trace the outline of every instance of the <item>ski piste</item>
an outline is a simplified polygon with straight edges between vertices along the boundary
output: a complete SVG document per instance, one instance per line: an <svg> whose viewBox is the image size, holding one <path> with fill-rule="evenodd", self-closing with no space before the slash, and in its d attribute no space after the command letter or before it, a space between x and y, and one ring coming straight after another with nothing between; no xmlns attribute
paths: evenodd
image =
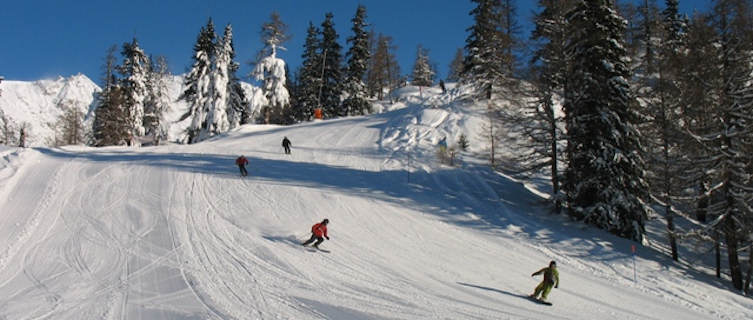
<svg viewBox="0 0 753 320"><path fill-rule="evenodd" d="M57 320L135 318L162 319L538 319L543 317L569 319L753 319L749 298L727 290L713 275L674 263L670 269L657 267L671 261L648 248L636 258L638 281L634 283L629 241L548 213L541 196L529 182L516 180L489 168L486 160L470 161L483 144L470 125L483 123L488 103L452 102L451 97L432 94L433 88L423 88L423 98L416 87L404 87L395 91L401 105L387 112L287 126L248 125L217 138L190 145L168 145L147 148L70 146L59 148L0 149L0 319L48 318ZM536 284L526 275L552 259L562 263L563 290L556 290L548 297L558 302L558 309L542 307L517 297L516 291L528 293ZM460 131L471 135L471 150L460 167L436 166L436 143L443 135L451 145ZM339 247L337 255L301 252L300 245L312 222L331 217L333 240L321 247ZM240 153L254 160L247 180L230 176L239 171L232 161ZM296 153L287 157L277 147L284 134L298 143ZM658 219L646 222L659 231ZM648 234L657 244L660 234ZM436 102L436 107L425 107L425 102Z"/></svg>

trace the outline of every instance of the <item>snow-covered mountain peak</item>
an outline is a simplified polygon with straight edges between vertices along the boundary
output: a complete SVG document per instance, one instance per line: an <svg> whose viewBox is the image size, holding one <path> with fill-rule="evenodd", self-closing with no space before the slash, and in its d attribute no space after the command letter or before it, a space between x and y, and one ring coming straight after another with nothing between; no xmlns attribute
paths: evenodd
<svg viewBox="0 0 753 320"><path fill-rule="evenodd" d="M90 112L96 93L102 90L93 81L82 73L67 77L58 76L54 79L44 79L31 82L23 81L4 80L0 86L3 91L0 97L0 108L5 116L11 121L15 128L25 124L30 128L27 142L28 146L44 146L54 135L54 131L51 125L56 121L66 107L74 107L85 113Z"/></svg>

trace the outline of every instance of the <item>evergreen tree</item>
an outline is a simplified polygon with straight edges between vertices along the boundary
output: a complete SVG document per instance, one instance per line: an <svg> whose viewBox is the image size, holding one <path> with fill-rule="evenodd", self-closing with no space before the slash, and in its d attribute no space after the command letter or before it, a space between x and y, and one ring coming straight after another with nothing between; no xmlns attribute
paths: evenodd
<svg viewBox="0 0 753 320"><path fill-rule="evenodd" d="M231 91L230 80L230 70L233 64L232 57L233 53L232 42L232 28L229 23L225 28L223 37L217 40L213 64L211 71L211 86L210 91L212 95L211 100L207 105L206 124L206 135L215 135L223 133L229 130L231 126L231 122L230 118L234 110L229 106L229 100Z"/></svg>
<svg viewBox="0 0 753 320"><path fill-rule="evenodd" d="M286 124L287 125L296 123L295 113L298 109L297 108L298 100L297 102L298 94L298 86L296 82L297 77L295 75L291 75L288 65L285 65L285 78L286 80L285 87L288 88L289 96L289 107L285 109L280 120L282 124Z"/></svg>
<svg viewBox="0 0 753 320"><path fill-rule="evenodd" d="M370 57L369 40L369 35L365 28L369 25L366 22L366 9L363 5L359 5L352 21L353 25L352 29L353 35L346 40L351 46L346 54L348 64L346 71L344 89L348 96L343 102L343 108L346 115L360 115L369 113L371 110L371 105L367 98L368 93L364 81Z"/></svg>
<svg viewBox="0 0 753 320"><path fill-rule="evenodd" d="M121 75L121 88L124 95L125 108L128 114L128 123L130 134L130 138L142 137L145 133L144 122L144 107L148 94L148 90L147 86L150 63L144 51L140 48L136 39L134 38L131 43L124 43L122 49L123 62L119 68Z"/></svg>
<svg viewBox="0 0 753 320"><path fill-rule="evenodd" d="M215 50L215 40L216 36L213 23L210 17L206 26L201 28L194 49L193 64L191 69L184 79L184 92L179 96L179 100L185 100L188 104L188 110L180 119L181 121L189 117L193 118L187 130L186 142L191 143L201 141L204 137L200 136L201 131L207 128L206 115L213 95L211 91L211 80L212 62L214 58Z"/></svg>
<svg viewBox="0 0 753 320"><path fill-rule="evenodd" d="M326 13L325 19L321 25L321 43L318 54L318 60L323 61L323 65L321 65L321 71L322 80L320 86L319 98L323 113L324 118L333 118L347 115L345 111L341 106L342 84L342 68L341 47L338 42L338 35L334 27L333 17L333 13Z"/></svg>
<svg viewBox="0 0 753 320"><path fill-rule="evenodd" d="M640 132L636 126L639 116L635 110L631 109L632 97L628 83L630 75L626 63L627 58L623 43L625 21L615 13L611 0L589 0L580 2L567 14L568 28L567 52L571 58L566 80L565 121L568 134L566 179L563 188L567 197L569 213L574 217L595 225L623 237L643 241L644 223L648 212L644 163L641 157Z"/></svg>
<svg viewBox="0 0 753 320"><path fill-rule="evenodd" d="M320 107L318 97L319 90L320 86L321 60L317 53L320 45L320 41L318 37L319 31L310 21L302 55L302 65L298 74L298 88L295 99L297 102L293 111L292 110L293 118L297 121L309 121L313 118L314 110Z"/></svg>
<svg viewBox="0 0 753 320"><path fill-rule="evenodd" d="M635 1L616 1L617 10L619 15L624 18L627 23L624 29L624 40L626 44L627 54L630 57L637 57L641 49L643 39L643 31L639 22L641 21L640 16L640 8L636 5Z"/></svg>
<svg viewBox="0 0 753 320"><path fill-rule="evenodd" d="M511 58L507 53L512 43L506 39L501 29L501 17L499 0L471 0L478 5L469 14L473 16L474 25L469 28L470 33L467 39L465 48L467 53L464 62L463 81L480 89L480 94L488 96L495 86L504 86L507 79L511 76L508 68L512 63Z"/></svg>
<svg viewBox="0 0 753 320"><path fill-rule="evenodd" d="M168 125L164 117L164 113L169 111L171 101L168 86L171 75L168 67L167 60L164 56L160 56L156 59L150 59L152 62L148 79L148 89L149 93L146 102L145 100L144 119L145 135L153 140L153 144L157 145L163 140L168 139Z"/></svg>
<svg viewBox="0 0 753 320"><path fill-rule="evenodd" d="M463 59L464 61L463 52L463 48L458 48L454 57L450 64L449 69L448 75L446 79L449 81L456 82L460 80L463 69Z"/></svg>
<svg viewBox="0 0 753 320"><path fill-rule="evenodd" d="M282 44L287 41L290 37L287 33L287 25L282 22L276 12L272 12L271 21L262 25L262 41L266 44L261 54L269 54L258 61L254 70L253 74L257 80L262 81L262 89L267 102L261 109L261 114L263 123L283 123L282 116L286 111L290 103L290 98L289 93L286 87L286 71L285 62L276 56L278 48L283 49Z"/></svg>
<svg viewBox="0 0 753 320"><path fill-rule="evenodd" d="M233 38L232 33L232 26L228 24L223 37L223 47L229 58L227 70L228 79L227 88L227 111L231 129L237 127L241 124L249 123L251 110L248 109L250 105L246 102L246 94L237 75L240 64L235 61L235 55Z"/></svg>
<svg viewBox="0 0 753 320"><path fill-rule="evenodd" d="M428 55L428 50L423 48L420 44L417 48L416 58L414 64L412 75L412 84L416 86L432 86L433 84L435 73L431 66Z"/></svg>
<svg viewBox="0 0 753 320"><path fill-rule="evenodd" d="M124 101L122 92L116 75L117 67L115 53L118 46L113 46L108 49L103 67L102 91L97 95L96 102L95 117L93 123L91 145L97 146L118 145L125 144L129 139L130 130L129 125L129 115L124 107Z"/></svg>

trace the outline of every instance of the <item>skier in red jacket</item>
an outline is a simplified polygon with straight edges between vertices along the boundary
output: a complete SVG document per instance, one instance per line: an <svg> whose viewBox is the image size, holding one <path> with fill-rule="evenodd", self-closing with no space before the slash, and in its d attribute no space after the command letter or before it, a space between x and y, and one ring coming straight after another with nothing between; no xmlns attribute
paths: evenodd
<svg viewBox="0 0 753 320"><path fill-rule="evenodd" d="M319 244L323 242L325 237L328 241L329 239L327 232L327 227L329 220L325 218L322 222L314 224L311 229L312 234L311 238L301 245L306 246L316 240L313 246L318 249Z"/></svg>
<svg viewBox="0 0 753 320"><path fill-rule="evenodd" d="M247 176L247 171L245 167L248 163L249 163L246 157L242 155L238 157L235 162L239 167L241 175L242 176Z"/></svg>

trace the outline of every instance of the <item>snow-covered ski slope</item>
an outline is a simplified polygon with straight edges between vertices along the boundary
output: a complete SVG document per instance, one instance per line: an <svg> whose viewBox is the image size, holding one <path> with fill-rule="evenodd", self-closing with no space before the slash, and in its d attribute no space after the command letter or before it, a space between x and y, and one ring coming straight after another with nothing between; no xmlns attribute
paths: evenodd
<svg viewBox="0 0 753 320"><path fill-rule="evenodd" d="M522 184L493 172L467 154L460 168L437 165L433 145L444 134L451 142L462 131L472 135L478 120L472 107L457 103L442 107L444 96L421 99L413 96L403 98L403 107L380 114L289 126L249 126L199 144L133 148L0 149L0 319L492 319L753 319L753 301L729 291L726 282L673 263L649 248L639 248L636 262L638 279L634 282L630 242L544 212L541 198ZM554 306L539 305L526 298L542 278L530 274L547 265L550 260L557 260L562 284L549 295ZM310 225L328 217L330 240L321 245L332 253L310 252L297 244L308 237ZM233 160L242 153L250 160L249 177L240 177ZM284 135L293 142L292 155L284 155L280 143Z"/></svg>

